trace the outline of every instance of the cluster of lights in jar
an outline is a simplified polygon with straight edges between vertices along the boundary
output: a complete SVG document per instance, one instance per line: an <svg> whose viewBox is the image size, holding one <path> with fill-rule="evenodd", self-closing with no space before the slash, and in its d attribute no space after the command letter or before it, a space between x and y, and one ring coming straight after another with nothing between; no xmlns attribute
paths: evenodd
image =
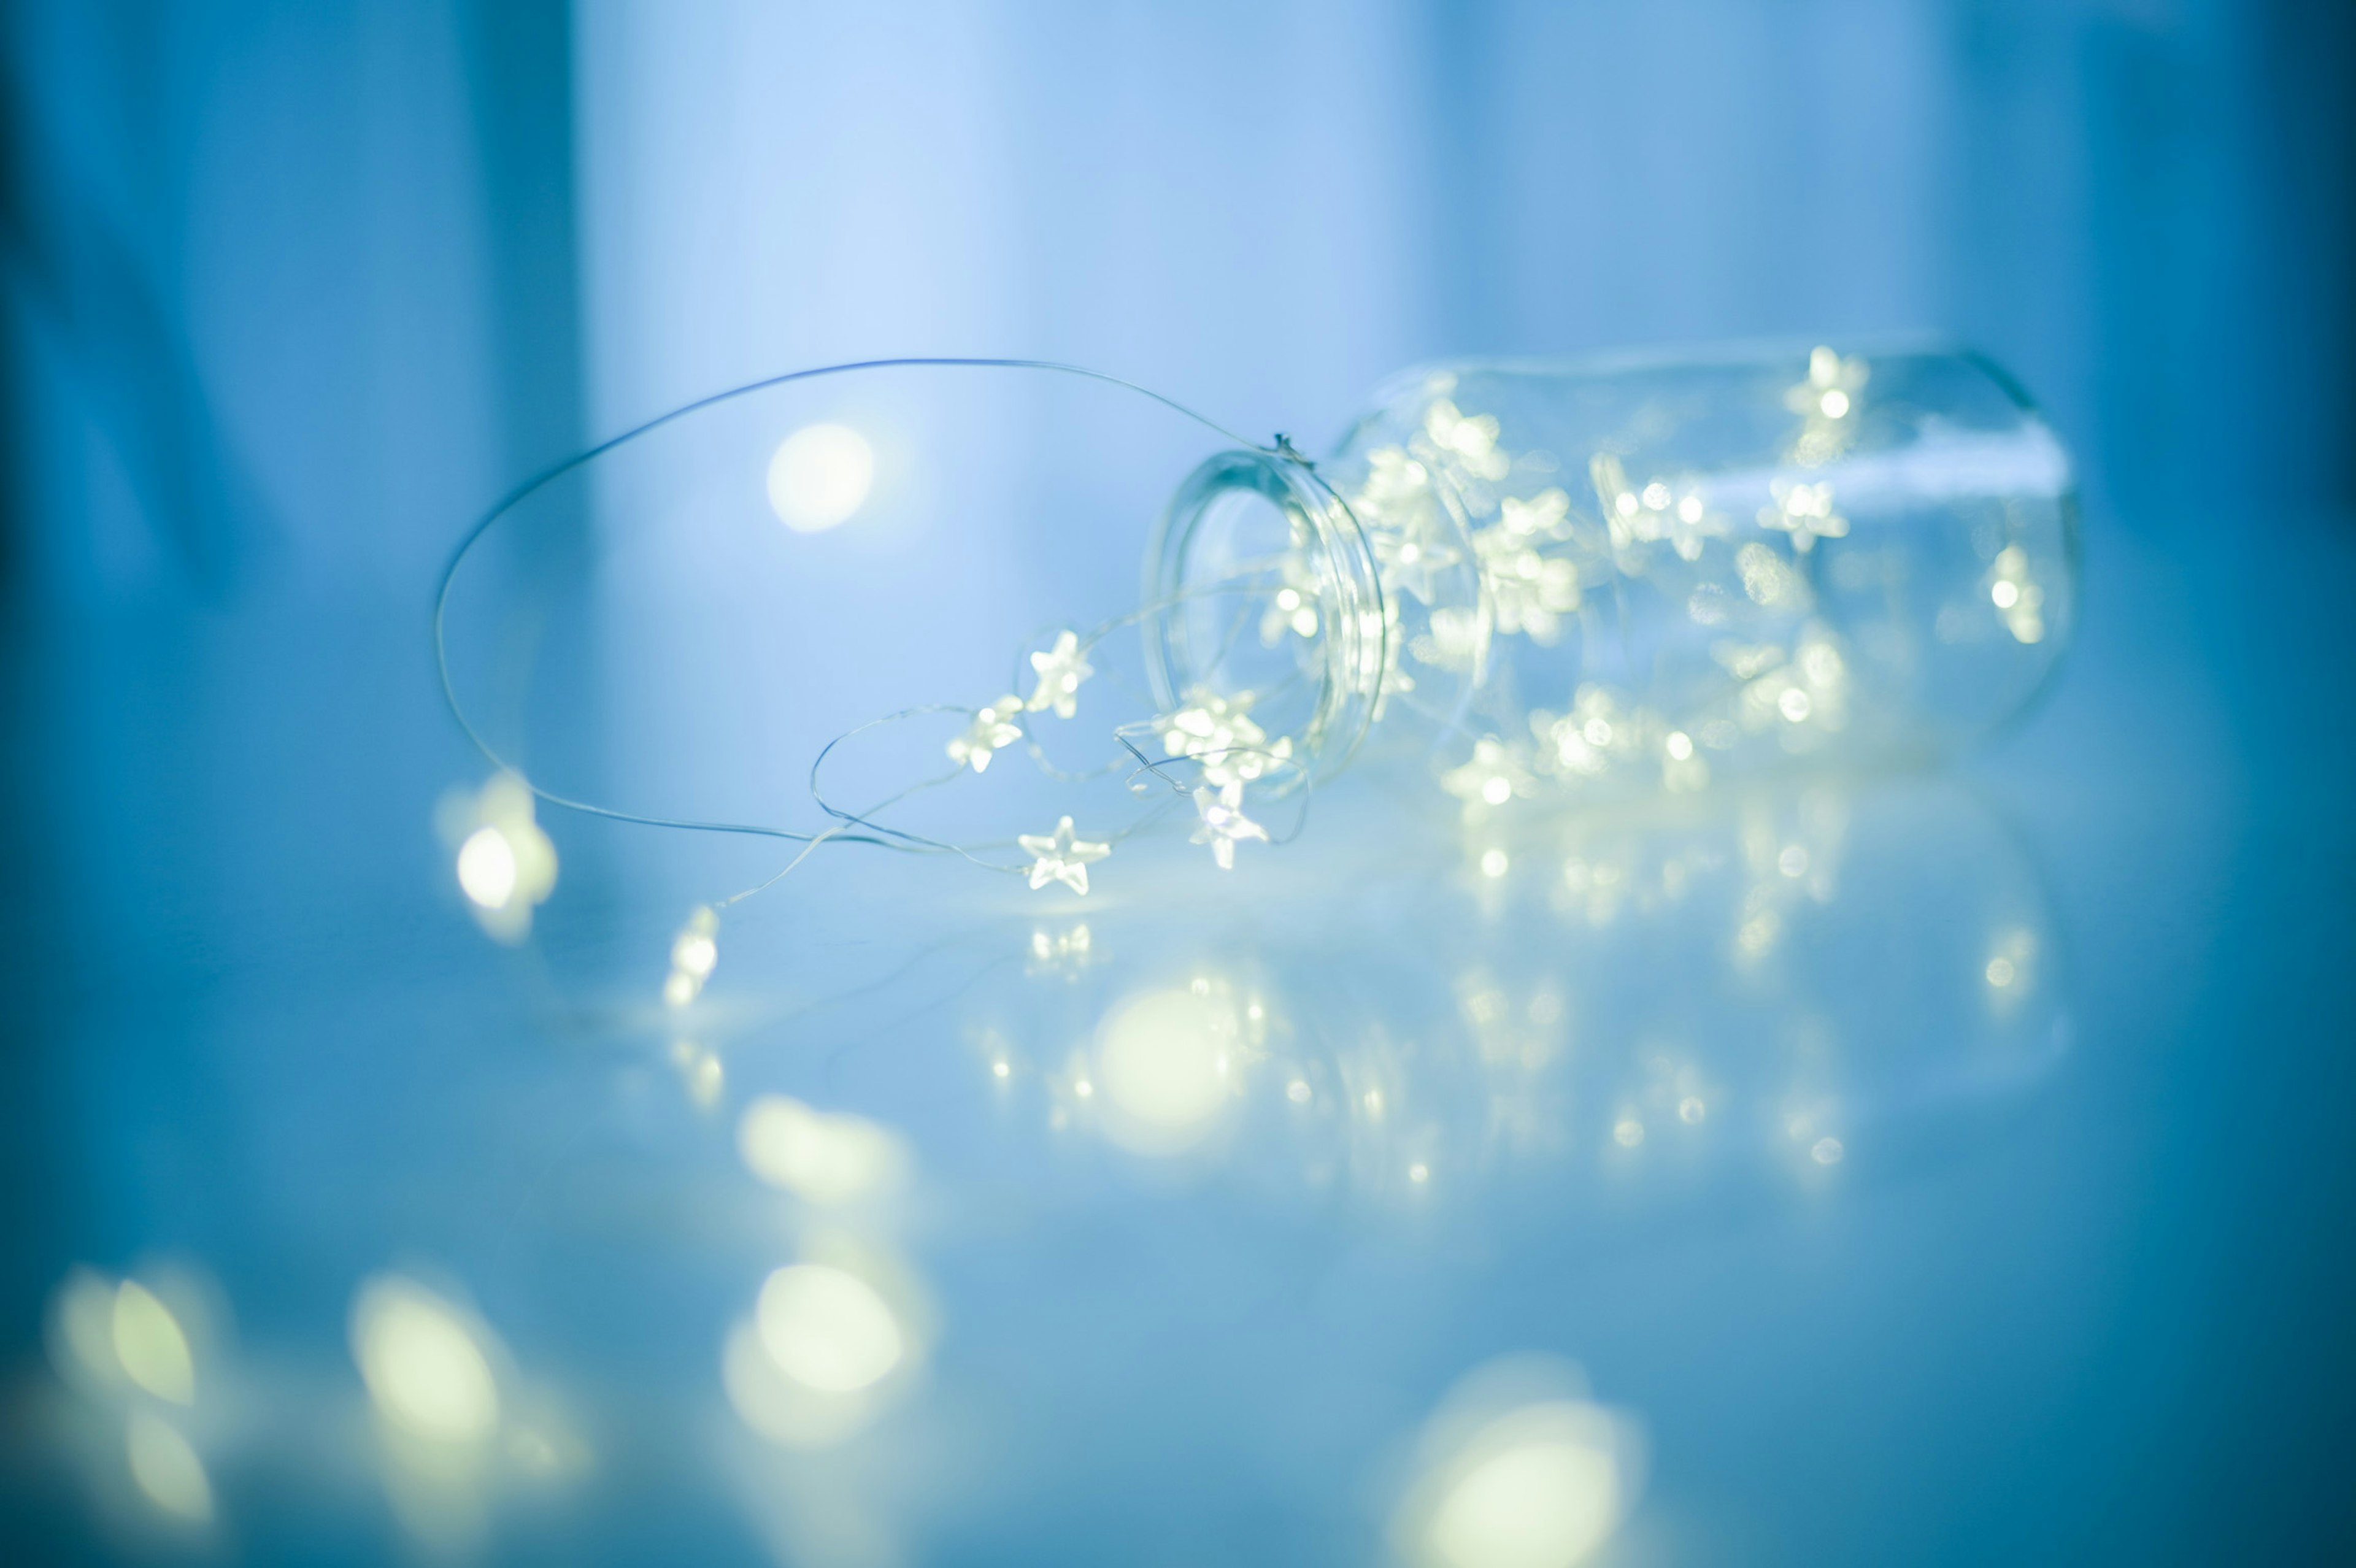
<svg viewBox="0 0 2356 1568"><path fill-rule="evenodd" d="M1441 782L1474 816L1554 784L1576 787L1608 774L1646 778L1673 793L1705 788L1711 777L1709 757L1758 738L1788 752L1804 752L1848 726L1853 706L1848 648L1817 612L1812 566L1821 542L1847 539L1852 527L1826 469L1855 446L1869 404L1869 364L1819 346L1781 402L1797 420L1759 502L1734 506L1726 481L1689 473L1630 474L1628 453L1599 450L1585 464L1589 497L1575 502L1551 453L1505 450L1498 418L1461 408L1459 379L1444 372L1427 380L1422 422L1365 454L1363 477L1346 499L1367 534L1392 622L1376 704L1411 690L1416 667L1471 675L1476 684L1513 637L1552 647L1611 584L1645 578L1675 592L1692 624L1718 633L1708 647L1726 679L1685 712L1665 713L1601 682L1579 683L1567 713L1542 709L1528 714L1530 734L1488 732ZM2018 542L1997 550L1982 588L2002 628L2023 645L2044 636L2044 596Z"/></svg>

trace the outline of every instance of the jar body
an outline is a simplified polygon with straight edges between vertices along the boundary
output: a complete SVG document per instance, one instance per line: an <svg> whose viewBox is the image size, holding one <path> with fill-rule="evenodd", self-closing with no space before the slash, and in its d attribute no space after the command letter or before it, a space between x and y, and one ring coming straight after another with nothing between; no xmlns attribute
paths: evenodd
<svg viewBox="0 0 2356 1568"><path fill-rule="evenodd" d="M1295 516L1284 547L1189 556L1173 539L1201 534L1177 508L1166 521L1157 591L1183 597L1220 572L1242 613L1225 647L1236 663L1173 661L1172 691L1226 688L1279 683L1288 657L1304 683L1353 687L1324 694L1325 731L1301 737L1309 754L1338 758L1358 743L1433 752L1451 786L1475 806L1557 789L1693 788L1811 759L1831 763L1952 753L2019 709L2042 683L2072 630L2076 526L2068 460L2052 432L2002 373L1970 355L1916 351L1848 355L1821 348L1735 350L1565 366L1472 361L1414 372L1395 381L1316 470L1292 509L1345 514L1345 520ZM1331 537L1356 539L1337 560Z"/></svg>

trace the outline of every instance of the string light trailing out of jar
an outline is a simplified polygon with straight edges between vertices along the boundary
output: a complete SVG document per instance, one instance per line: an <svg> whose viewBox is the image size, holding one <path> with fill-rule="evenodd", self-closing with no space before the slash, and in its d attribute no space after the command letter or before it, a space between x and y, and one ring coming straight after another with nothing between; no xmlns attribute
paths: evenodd
<svg viewBox="0 0 2356 1568"><path fill-rule="evenodd" d="M1078 368L1021 361L893 360L803 372L707 400L598 448L519 491L467 536L444 576L434 622L446 698L467 732L498 766L499 832L532 850L509 897L525 911L553 884L529 798L626 821L765 835L799 844L779 878L835 839L958 858L1042 889L1085 896L1126 838L1172 809L1185 811L1218 868L1301 830L1311 785L1357 760L1426 771L1437 806L1474 819L1541 803L1645 791L1687 792L1782 769L1951 755L2019 711L2045 681L2072 632L2076 530L2070 464L2058 440L2008 377L1975 355L1929 348L1848 351L1823 346L1636 355L1570 364L1466 362L1418 370L1391 382L1326 457L1312 462L1283 437L1258 446L1148 390ZM1093 625L1065 624L1013 653L1017 682L931 699L856 725L817 750L809 789L826 823L810 830L634 814L549 791L501 760L460 707L444 637L452 583L484 537L553 482L664 427L787 387L859 387L911 369L948 377L1042 378L1147 404L1229 443L1180 480L1146 541L1145 588L1135 607ZM1092 821L1078 805L980 841L920 833L896 815L912 797L976 780L1012 755L1058 786L1119 776L1136 798L1127 821ZM755 477L797 531L852 518L884 464L845 420L787 437ZM826 773L846 748L910 725L936 729L940 766L854 810L830 798ZM675 942L669 999L691 1004L716 960L717 913L757 887L699 909ZM1134 632L1146 689L1105 682L1111 639ZM848 454L814 479L825 507L777 493L792 467ZM484 908L486 852L472 835L467 896ZM1102 754L1076 770L1053 761L1076 739ZM1287 796L1288 831L1272 838L1266 813Z"/></svg>

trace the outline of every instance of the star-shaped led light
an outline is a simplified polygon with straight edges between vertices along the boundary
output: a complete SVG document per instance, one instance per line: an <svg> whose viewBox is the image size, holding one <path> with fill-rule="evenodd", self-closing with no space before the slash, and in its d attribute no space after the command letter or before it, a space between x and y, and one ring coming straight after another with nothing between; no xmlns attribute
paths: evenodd
<svg viewBox="0 0 2356 1568"><path fill-rule="evenodd" d="M1035 857L1028 874L1030 887L1036 891L1051 881L1061 881L1076 893L1085 895L1089 890L1088 866L1110 855L1110 844L1076 839L1072 816L1062 816L1053 835L1019 835L1017 840L1023 851Z"/></svg>
<svg viewBox="0 0 2356 1568"><path fill-rule="evenodd" d="M1623 712L1610 690L1590 682L1577 689L1571 710L1558 718L1541 709L1531 716L1532 731L1546 746L1540 760L1541 770L1559 774L1591 777L1603 773L1614 762L1642 748L1647 727L1636 715Z"/></svg>
<svg viewBox="0 0 2356 1568"><path fill-rule="evenodd" d="M1681 495L1665 480L1656 478L1639 487L1630 482L1619 455L1598 453L1590 461L1590 475L1605 515L1609 537L1615 550L1626 552L1634 544L1666 540L1682 560L1698 560L1708 539L1725 535L1725 520L1708 510L1704 496L1689 487ZM1631 571L1642 569L1623 559L1622 565Z"/></svg>
<svg viewBox="0 0 2356 1568"><path fill-rule="evenodd" d="M1489 480L1503 479L1510 469L1510 458L1497 448L1501 424L1494 415L1464 415L1454 402L1444 398L1435 400L1426 411L1425 432L1445 460L1454 462L1473 475Z"/></svg>
<svg viewBox="0 0 2356 1568"><path fill-rule="evenodd" d="M1382 585L1387 592L1406 592L1429 604L1442 595L1437 578L1462 560L1462 553L1440 536L1437 528L1417 526L1396 532L1386 531L1374 534L1370 540L1378 561Z"/></svg>
<svg viewBox="0 0 2356 1568"><path fill-rule="evenodd" d="M1321 590L1316 571L1305 549L1297 545L1281 559L1280 568L1283 581L1263 610L1259 632L1262 645L1273 646L1290 634L1305 639L1315 637L1322 624L1318 606Z"/></svg>
<svg viewBox="0 0 2356 1568"><path fill-rule="evenodd" d="M1850 531L1848 520L1833 510L1833 488L1828 482L1807 484L1777 479L1770 484L1775 505L1761 509L1757 517L1762 527L1789 533L1795 552L1809 553L1818 538L1843 538Z"/></svg>
<svg viewBox="0 0 2356 1568"><path fill-rule="evenodd" d="M1048 651L1031 653L1028 656L1038 679L1024 707L1029 712L1052 708L1058 717L1069 719L1076 714L1077 688L1094 671L1074 631L1064 630Z"/></svg>
<svg viewBox="0 0 2356 1568"><path fill-rule="evenodd" d="M1235 843L1244 839L1269 840L1265 827L1246 816L1241 807L1242 784L1230 782L1215 791L1206 787L1195 789L1193 795L1202 821L1191 842L1210 845L1216 864L1223 869L1233 869Z"/></svg>
<svg viewBox="0 0 2356 1568"><path fill-rule="evenodd" d="M1531 545L1527 535L1502 523L1472 535L1484 588L1488 589L1497 631L1502 634L1525 634L1542 645L1551 645L1559 635L1561 616L1576 611L1582 601L1577 563L1566 558L1546 556Z"/></svg>
<svg viewBox="0 0 2356 1568"><path fill-rule="evenodd" d="M947 744L947 753L955 763L970 766L977 773L986 771L993 752L1009 746L1021 738L1023 730L1014 717L1023 711L1023 699L1010 694L977 710L968 731Z"/></svg>
<svg viewBox="0 0 2356 1568"><path fill-rule="evenodd" d="M1786 390L1784 405L1803 418L1803 429L1794 446L1793 458L1804 466L1819 466L1844 453L1854 438L1862 389L1869 378L1870 368L1862 357L1844 357L1828 346L1819 346L1811 350L1805 379Z"/></svg>
<svg viewBox="0 0 2356 1568"><path fill-rule="evenodd" d="M1550 488L1529 499L1503 498L1500 503L1501 527L1512 537L1526 539L1538 538L1556 539L1568 536L1569 496L1559 488Z"/></svg>

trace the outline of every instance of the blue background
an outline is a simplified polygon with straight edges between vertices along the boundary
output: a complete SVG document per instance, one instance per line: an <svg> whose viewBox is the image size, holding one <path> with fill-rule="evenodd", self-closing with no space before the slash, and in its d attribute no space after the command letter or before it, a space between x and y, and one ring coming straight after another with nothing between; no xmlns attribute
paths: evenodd
<svg viewBox="0 0 2356 1568"><path fill-rule="evenodd" d="M1762 1232L1739 1216L1686 1222L1655 1283L1696 1363L1639 1323L1569 1348L1654 1430L1653 1524L1631 1532L1632 1561L2319 1560L2348 1550L2351 1360L2356 843L2351 827L2351 584L2356 582L2354 16L2328 3L1017 5L16 5L0 26L0 356L5 356L0 968L0 1349L13 1403L8 1532L61 1559L129 1550L40 1477L41 1303L70 1264L193 1253L225 1283L241 1338L335 1368L350 1284L396 1250L467 1245L369 1207L393 1172L433 1164L402 1114L435 1073L489 1105L594 1093L520 1044L491 1061L451 1044L524 984L465 922L444 885L432 802L478 770L442 712L423 625L435 572L468 519L541 465L682 400L786 368L885 354L1026 354L1110 369L1251 430L1338 432L1380 377L1421 358L1741 336L1944 330L1989 351L2033 390L2081 462L2087 561L2083 638L2053 701L1972 768L2036 860L2071 949L2078 1036L2070 1067L1973 1157L1863 1179L1832 1212L1828 1250L1745 1275ZM584 951L676 879L656 846L556 826ZM395 1550L380 1518L296 1505L267 1471L230 1482L257 1556L361 1558ZM594 1542L623 1560L684 1538L715 1557L755 1551L688 1492L653 1491ZM1105 1554L1109 1503L969 1539L961 1555ZM570 1328L583 1362L648 1356L642 1307ZM536 1279L589 1264L512 1260L473 1283L529 1322ZM1288 1560L1282 1501L1257 1503L1266 1531L1204 1538ZM553 1526L509 1548L563 1559L588 1548ZM286 1217L349 1204L348 1226ZM1090 541L1125 571L1132 540Z"/></svg>

